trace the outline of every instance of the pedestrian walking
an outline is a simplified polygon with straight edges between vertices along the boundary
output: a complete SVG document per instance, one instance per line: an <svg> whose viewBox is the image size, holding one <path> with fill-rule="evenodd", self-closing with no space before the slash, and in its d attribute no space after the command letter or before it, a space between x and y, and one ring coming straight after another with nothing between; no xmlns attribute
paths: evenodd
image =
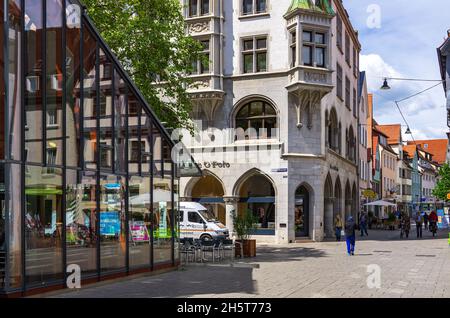
<svg viewBox="0 0 450 318"><path fill-rule="evenodd" d="M410 227L411 226L410 223L411 223L409 215L408 215L405 213L403 213L401 220L401 233L400 235L402 239L403 237L403 236L409 237Z"/></svg>
<svg viewBox="0 0 450 318"><path fill-rule="evenodd" d="M363 212L361 213L360 222L360 227L361 235L363 238L364 234L365 233L368 237L367 222L367 217L365 213Z"/></svg>
<svg viewBox="0 0 450 318"><path fill-rule="evenodd" d="M341 235L343 227L343 223L340 215L338 215L340 214L336 215L334 222L335 229L336 241L339 242L341 241Z"/></svg>
<svg viewBox="0 0 450 318"><path fill-rule="evenodd" d="M422 233L423 217L421 213L419 212L417 212L415 216L416 227L417 233L417 238L422 238Z"/></svg>
<svg viewBox="0 0 450 318"><path fill-rule="evenodd" d="M425 229L426 230L430 229L429 228L429 218L427 213L426 212L422 212L423 218Z"/></svg>
<svg viewBox="0 0 450 318"><path fill-rule="evenodd" d="M355 248L356 234L356 224L352 216L350 216L346 222L345 225L345 234L346 238L347 248L348 255L354 255Z"/></svg>

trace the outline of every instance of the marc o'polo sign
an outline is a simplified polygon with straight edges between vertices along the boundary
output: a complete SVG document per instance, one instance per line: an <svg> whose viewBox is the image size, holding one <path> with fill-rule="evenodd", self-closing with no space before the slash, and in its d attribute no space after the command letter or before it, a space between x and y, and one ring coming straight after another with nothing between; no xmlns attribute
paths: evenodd
<svg viewBox="0 0 450 318"><path fill-rule="evenodd" d="M231 164L226 162L219 162L215 161L213 162L208 162L198 163L200 169L206 168L207 169L213 168L214 169L218 168L219 169L227 169L231 168Z"/></svg>

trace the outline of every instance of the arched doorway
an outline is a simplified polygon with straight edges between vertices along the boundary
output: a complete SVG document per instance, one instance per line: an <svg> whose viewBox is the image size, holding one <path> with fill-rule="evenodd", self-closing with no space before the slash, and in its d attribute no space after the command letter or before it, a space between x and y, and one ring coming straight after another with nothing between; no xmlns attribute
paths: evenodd
<svg viewBox="0 0 450 318"><path fill-rule="evenodd" d="M299 238L302 237L308 237L310 232L309 226L311 207L310 203L312 202L310 193L306 187L302 185L296 190L295 197L295 236Z"/></svg>
<svg viewBox="0 0 450 318"><path fill-rule="evenodd" d="M198 180L192 188L191 193L192 201L198 202L205 206L209 211L213 213L218 220L222 223L226 225L226 214L224 200L223 201L224 191L223 186L219 179L214 176L210 174L208 174Z"/></svg>
<svg viewBox="0 0 450 318"><path fill-rule="evenodd" d="M352 214L355 220L357 220L357 217L360 211L359 210L360 207L358 205L358 194L355 182L353 185L352 192Z"/></svg>
<svg viewBox="0 0 450 318"><path fill-rule="evenodd" d="M252 175L243 181L238 187L239 202L238 205L238 213L241 215L250 210L254 216L258 219L257 228L254 234L259 235L275 235L276 221L275 196L275 189L270 179L262 173L258 173Z"/></svg>
<svg viewBox="0 0 450 318"><path fill-rule="evenodd" d="M333 208L334 196L333 185L332 180L330 175L328 175L325 182L324 193L324 233L326 237L332 237L334 231L333 230L333 216L334 206Z"/></svg>

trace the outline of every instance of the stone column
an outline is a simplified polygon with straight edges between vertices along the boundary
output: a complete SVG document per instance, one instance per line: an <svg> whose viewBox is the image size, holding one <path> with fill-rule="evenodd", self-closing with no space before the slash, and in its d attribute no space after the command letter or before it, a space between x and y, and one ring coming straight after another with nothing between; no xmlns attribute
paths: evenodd
<svg viewBox="0 0 450 318"><path fill-rule="evenodd" d="M238 197L223 197L224 201L226 210L226 226L229 230L230 238L234 236L233 216L231 215L234 213L238 213Z"/></svg>

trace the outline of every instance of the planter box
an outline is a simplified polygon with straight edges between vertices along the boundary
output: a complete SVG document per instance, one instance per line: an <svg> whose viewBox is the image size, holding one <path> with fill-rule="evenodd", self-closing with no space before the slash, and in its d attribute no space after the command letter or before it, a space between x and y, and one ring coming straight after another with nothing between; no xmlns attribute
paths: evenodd
<svg viewBox="0 0 450 318"><path fill-rule="evenodd" d="M256 240L244 240L243 243L243 251L244 257L256 257ZM235 246L235 256L237 257L241 257L241 241L237 240Z"/></svg>

